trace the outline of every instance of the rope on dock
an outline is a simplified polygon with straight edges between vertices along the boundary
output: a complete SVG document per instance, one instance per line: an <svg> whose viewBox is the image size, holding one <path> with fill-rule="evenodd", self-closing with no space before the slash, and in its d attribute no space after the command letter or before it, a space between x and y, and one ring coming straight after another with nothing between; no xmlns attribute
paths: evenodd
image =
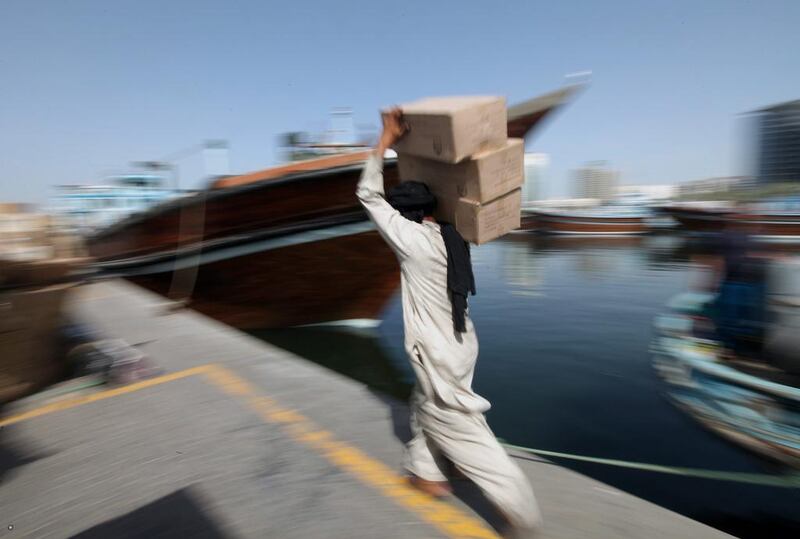
<svg viewBox="0 0 800 539"><path fill-rule="evenodd" d="M541 456L553 457L599 464L681 476L776 487L789 488L800 488L800 472L786 475L776 475L691 468L669 466L596 457L523 447L507 443L501 439L498 439L504 447Z"/></svg>

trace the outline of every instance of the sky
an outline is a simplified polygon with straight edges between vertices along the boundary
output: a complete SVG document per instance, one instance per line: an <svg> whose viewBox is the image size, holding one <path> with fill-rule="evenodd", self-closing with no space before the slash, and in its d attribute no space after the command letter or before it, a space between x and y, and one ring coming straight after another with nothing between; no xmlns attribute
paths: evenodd
<svg viewBox="0 0 800 539"><path fill-rule="evenodd" d="M0 201L45 202L55 184L100 183L107 175L131 171L131 162L160 159L210 139L228 140L232 173L265 168L280 161L276 140L280 132L323 130L334 107L352 107L357 125L377 126L379 107L432 95L497 94L514 103L560 87L571 72L592 71L589 88L526 142L528 150L550 154L543 195L560 197L573 191L571 171L587 161L604 160L619 170L624 184L655 184L750 173L753 142L751 118L743 113L777 102L800 98L800 1L533 1L316 1L296 2L177 0L1 0L0 5ZM204 185L202 157L192 154L177 160L182 188Z"/></svg>

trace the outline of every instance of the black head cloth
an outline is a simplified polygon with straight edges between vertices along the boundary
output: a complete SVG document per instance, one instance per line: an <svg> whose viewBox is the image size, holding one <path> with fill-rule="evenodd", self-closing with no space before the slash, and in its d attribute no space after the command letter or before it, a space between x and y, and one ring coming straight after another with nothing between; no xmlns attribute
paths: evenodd
<svg viewBox="0 0 800 539"><path fill-rule="evenodd" d="M436 208L436 198L431 192L427 185L421 182L413 181L406 181L399 184L390 189L386 198L390 205L396 209L407 219L420 223L425 215L429 215Z"/></svg>

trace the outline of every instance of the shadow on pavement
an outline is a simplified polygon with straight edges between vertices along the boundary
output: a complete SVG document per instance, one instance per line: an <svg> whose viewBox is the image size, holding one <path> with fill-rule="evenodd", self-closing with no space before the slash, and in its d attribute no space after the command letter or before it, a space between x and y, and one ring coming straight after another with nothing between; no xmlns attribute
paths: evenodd
<svg viewBox="0 0 800 539"><path fill-rule="evenodd" d="M186 537L210 539L223 539L227 538L209 517L209 513L203 509L203 504L187 489L182 489L124 515L93 527L72 537L72 539L103 539L111 537L118 539L132 538L165 538Z"/></svg>

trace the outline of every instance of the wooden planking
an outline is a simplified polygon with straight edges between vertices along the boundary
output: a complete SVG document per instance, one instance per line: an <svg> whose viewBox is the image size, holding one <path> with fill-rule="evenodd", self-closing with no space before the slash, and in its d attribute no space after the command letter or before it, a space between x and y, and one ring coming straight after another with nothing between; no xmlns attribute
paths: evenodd
<svg viewBox="0 0 800 539"><path fill-rule="evenodd" d="M399 284L399 267L395 256L376 231L358 234L266 251L200 266L191 301L191 307L222 322L241 329L263 329L359 318L377 319ZM131 281L166 296L172 284L172 272L134 277Z"/></svg>
<svg viewBox="0 0 800 539"><path fill-rule="evenodd" d="M202 239L213 239L299 223L314 219L361 211L355 192L361 169L352 168L315 177L306 177L297 181L267 182L255 188L234 190L223 196L209 195L204 201L201 197L166 211L154 212L149 218L140 220L89 241L90 254L101 260L114 260L175 249L179 245L186 245ZM204 224L199 234L194 230L180 232L180 218L184 220L198 212L204 213ZM386 165L385 178L388 187L397 183L397 171L394 161Z"/></svg>
<svg viewBox="0 0 800 539"><path fill-rule="evenodd" d="M548 222L544 223L539 221L539 230L547 232L562 233L582 233L599 234L603 233L612 234L635 234L647 232L647 228L644 223L632 224L623 224L619 226L609 224L595 223L568 223Z"/></svg>
<svg viewBox="0 0 800 539"><path fill-rule="evenodd" d="M293 173L315 171L365 162L371 151L364 151L337 155L291 163L254 172L237 176L228 177L217 181L212 184L212 189L231 187L284 177Z"/></svg>
<svg viewBox="0 0 800 539"><path fill-rule="evenodd" d="M558 215L543 213L529 212L523 220L522 229L536 229L543 232L580 233L609 233L618 234L625 233L632 234L641 233L647 231L647 225L643 217L602 217L582 216L566 214Z"/></svg>

